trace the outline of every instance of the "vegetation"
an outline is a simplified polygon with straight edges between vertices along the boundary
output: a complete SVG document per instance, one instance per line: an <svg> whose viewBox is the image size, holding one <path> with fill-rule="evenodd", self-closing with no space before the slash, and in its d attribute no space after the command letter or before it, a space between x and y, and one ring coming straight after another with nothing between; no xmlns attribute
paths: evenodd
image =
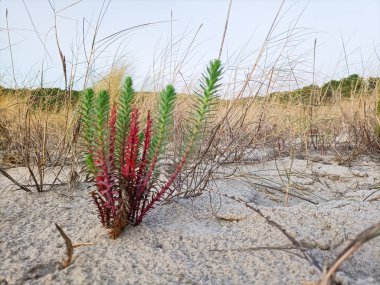
<svg viewBox="0 0 380 285"><path fill-rule="evenodd" d="M16 93L22 97L27 97L31 105L34 109L51 110L57 110L59 109L68 102L73 106L77 103L80 97L81 91L72 90L68 92L59 88L46 88L26 89L28 88L20 89L10 89L0 86L0 98L3 97L12 96Z"/></svg>
<svg viewBox="0 0 380 285"><path fill-rule="evenodd" d="M304 103L314 102L312 98L317 98L321 102L328 102L339 96L346 98L360 94L364 92L371 92L379 88L380 78L375 78L371 77L367 79L365 79L356 74L353 74L349 76L338 80L332 80L324 84L320 87L317 85L309 85L293 91L281 92L274 92L269 95L279 97L283 101L289 101L296 102L300 101Z"/></svg>
<svg viewBox="0 0 380 285"><path fill-rule="evenodd" d="M78 101L80 97L81 91L72 90L69 92L62 90L58 88L37 88L39 89L32 90L30 98L32 105L36 108L41 108L44 110L58 109L62 107L65 102L70 102L71 105L75 105Z"/></svg>
<svg viewBox="0 0 380 285"><path fill-rule="evenodd" d="M217 93L222 70L220 60L213 60L209 65L200 83L200 91L197 95L190 118L192 125L188 131L187 142L178 161L172 161L176 165L166 181L161 179L162 167L161 161L164 157L169 135L172 128L176 94L174 87L170 84L161 92L156 116L154 117L148 112L143 129L140 129L140 113L134 104L135 94L130 76L126 78L118 103L111 106L109 92L102 90L96 94L92 89L87 89L84 94L82 109L83 134L86 144L86 162L88 170L95 178L97 191L90 192L97 207L102 225L108 229L111 238L117 238L128 224L139 225L144 217L164 195L172 194L171 186L182 169L198 140L200 131L209 115Z"/></svg>

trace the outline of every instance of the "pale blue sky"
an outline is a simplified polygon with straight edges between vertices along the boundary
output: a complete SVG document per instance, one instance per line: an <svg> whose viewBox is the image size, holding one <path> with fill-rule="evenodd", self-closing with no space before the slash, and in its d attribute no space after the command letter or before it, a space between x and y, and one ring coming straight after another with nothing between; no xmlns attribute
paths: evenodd
<svg viewBox="0 0 380 285"><path fill-rule="evenodd" d="M91 79L95 80L105 73L116 57L117 63L129 66L128 72L136 78L137 89L161 88L161 81L173 81L184 89L185 83L189 86L209 60L218 56L229 0L177 1L132 1L112 0L100 27L98 40L126 28L145 23L167 21L134 31L115 42L100 54ZM380 0L345 1L341 0L317 0L301 1L286 1L280 15L280 20L274 32L278 37L272 40L265 58L259 64L263 73L270 68L271 64L276 63L276 74L279 88L293 87L295 83L301 85L312 84L313 58L313 42L317 38L315 77L317 83L354 73L379 76L380 50ZM8 8L8 19L17 86L35 86L39 84L42 66L44 66L44 85L63 87L63 78L53 29L54 21L53 12L47 0L0 0L0 85L14 85L5 14ZM228 29L222 57L222 61L227 63L226 67L230 72L225 76L231 81L236 69L239 74L236 78L242 78L254 63L257 56L257 49L261 46L282 1L271 0L265 1L233 0ZM73 60L72 54L79 50L78 61L83 63L85 58L82 43L83 20L86 31L91 23L89 34L85 40L88 52L94 27L103 2L95 0L50 0L58 11L73 3L78 3L58 13L57 23L61 48L69 63L68 68ZM82 88L83 83L80 79L84 71L84 64L78 64L77 69L77 88ZM163 53L170 42L171 29L170 16L172 10L173 15L172 32L174 44L172 50L167 49L166 58ZM204 24L198 34L186 57L188 48L200 24ZM280 34L294 27L293 34ZM347 63L343 51L342 38L345 44ZM283 49L287 36L290 40ZM185 56L184 65L178 64ZM261 76L258 71L256 77L259 81ZM174 77L175 70L181 70Z"/></svg>

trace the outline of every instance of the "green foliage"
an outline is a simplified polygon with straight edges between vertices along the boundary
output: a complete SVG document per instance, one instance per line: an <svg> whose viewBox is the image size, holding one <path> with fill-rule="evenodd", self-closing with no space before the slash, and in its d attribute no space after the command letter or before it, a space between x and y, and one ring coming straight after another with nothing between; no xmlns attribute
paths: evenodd
<svg viewBox="0 0 380 285"><path fill-rule="evenodd" d="M105 151L107 151L106 146L107 140L106 136L108 132L107 124L110 108L110 97L108 92L104 90L101 90L96 98L95 103L94 112L96 117L95 132L94 138L95 144L101 148Z"/></svg>
<svg viewBox="0 0 380 285"><path fill-rule="evenodd" d="M94 91L91 89L86 89L83 96L82 103L82 107L81 111L84 134L84 138L86 142L87 149L88 151L86 155L86 163L88 168L91 173L95 174L95 169L93 157L93 149L94 141L93 143L94 135L94 128L92 122L93 122L94 104Z"/></svg>
<svg viewBox="0 0 380 285"><path fill-rule="evenodd" d="M30 101L34 108L40 108L44 110L54 110L62 108L66 104L68 103L72 105L76 104L80 98L81 92L79 91L72 90L71 93L65 91L58 88L39 88L31 90Z"/></svg>
<svg viewBox="0 0 380 285"><path fill-rule="evenodd" d="M347 77L337 80L332 80L324 84L320 87L316 85L312 85L306 86L302 88L291 91L281 92L274 92L270 94L271 97L275 97L279 99L284 102L293 102L297 103L301 102L303 103L316 102L313 100L321 100L327 101L332 99L336 96L340 96L340 95L344 98L348 98L364 91L368 92L369 91L378 90L380 82L380 78L371 77L366 80L355 73Z"/></svg>
<svg viewBox="0 0 380 285"><path fill-rule="evenodd" d="M82 93L81 91L71 90L70 92L57 88L40 88L32 89L24 88L14 89L4 88L0 85L0 95L3 96L14 95L17 91L17 95L24 96L29 99L28 102L33 108L51 111L55 110L59 110L67 104L74 106L80 99Z"/></svg>
<svg viewBox="0 0 380 285"><path fill-rule="evenodd" d="M172 124L173 120L173 113L175 104L176 94L174 87L172 85L168 85L160 94L159 105L159 109L157 118L157 122L154 125L154 134L152 140L151 146L149 150L149 158L151 159L155 156L159 158L164 148L167 141L168 133L168 127Z"/></svg>
<svg viewBox="0 0 380 285"><path fill-rule="evenodd" d="M194 112L191 117L194 118L194 126L191 132L191 137L196 139L203 124L207 119L206 115L211 115L211 109L217 101L217 93L220 86L219 82L221 78L222 70L221 60L215 60L210 62L205 74L202 75L202 79L200 83L200 92L197 92L197 95L194 106Z"/></svg>
<svg viewBox="0 0 380 285"><path fill-rule="evenodd" d="M145 130L140 130L139 118L140 114L134 104L134 91L131 77L127 77L117 105L110 107L110 97L107 91L103 90L96 94L90 89L85 90L82 101L82 116L83 134L86 145L86 161L89 172L94 176L97 190L91 193L97 208L102 225L110 230L110 236L115 239L128 223L139 224L150 209L166 194L170 195L172 184L182 169L191 152L202 127L210 114L220 86L219 82L222 72L221 62L216 60L210 62L205 74L203 74L193 111L191 115L193 125L189 130L186 146L179 160L173 163L172 173L166 181L155 179L160 176L161 166L159 161L165 152L173 125L173 114L177 96L173 85L168 85L160 94L158 109L153 120L148 112Z"/></svg>
<svg viewBox="0 0 380 285"><path fill-rule="evenodd" d="M332 80L327 83L324 84L321 89L322 89L322 94L327 98L331 98L339 90L340 86L340 81L334 80Z"/></svg>
<svg viewBox="0 0 380 285"><path fill-rule="evenodd" d="M321 94L321 90L319 86L315 85L311 85L298 89L297 89L293 91L283 92L279 92L271 93L270 96L273 97L275 96L281 100L279 101L286 102L293 102L297 103L301 102L306 104L311 102L311 98L314 98L313 99Z"/></svg>
<svg viewBox="0 0 380 285"><path fill-rule="evenodd" d="M135 95L134 97L135 92L133 88L133 81L129 75L125 80L123 85L121 94L119 99L119 103L118 114L116 124L116 150L115 154L118 162L120 159L121 154L119 151L125 147L126 139L129 129L130 117L133 101L134 103Z"/></svg>
<svg viewBox="0 0 380 285"><path fill-rule="evenodd" d="M323 85L321 89L322 89L322 94L323 94L328 97L332 97L335 94L340 94L344 97L349 97L359 92L364 90L366 86L366 82L363 78L356 74L353 74L348 77L342 79L338 81L336 80L332 80Z"/></svg>

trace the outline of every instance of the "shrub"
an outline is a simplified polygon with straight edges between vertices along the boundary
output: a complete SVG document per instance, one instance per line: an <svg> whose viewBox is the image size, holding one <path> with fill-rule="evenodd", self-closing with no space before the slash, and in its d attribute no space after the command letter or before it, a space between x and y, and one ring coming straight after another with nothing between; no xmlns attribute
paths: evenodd
<svg viewBox="0 0 380 285"><path fill-rule="evenodd" d="M71 90L71 92L67 92L58 88L38 88L30 90L30 102L32 106L36 109L49 110L57 110L61 109L64 105L68 103L72 105L76 104L80 95L80 91Z"/></svg>
<svg viewBox="0 0 380 285"><path fill-rule="evenodd" d="M327 97L332 97L334 94L339 93L344 97L349 97L354 94L358 93L358 92L363 90L365 86L365 80L357 74L353 74L349 76L338 81L336 80L332 80L328 82L322 86L322 93Z"/></svg>
<svg viewBox="0 0 380 285"><path fill-rule="evenodd" d="M175 168L165 181L160 175L162 170L160 162L164 156L169 135L173 122L173 113L176 97L174 86L169 85L161 92L157 112L154 120L149 111L145 121L144 128L140 130L140 113L134 105L134 91L131 77L126 78L118 103L111 106L109 93L103 89L96 95L92 89L85 90L82 106L82 113L83 133L86 144L86 162L89 173L94 176L97 190L90 192L96 205L102 225L108 229L111 238L117 238L128 224L139 225L147 213L153 208L155 204L165 196L171 194L173 190L171 186L182 169L187 159L194 149L202 127L207 120L220 86L219 82L221 75L221 64L218 59L210 62L206 72L202 77L200 84L200 90L197 94L193 111L190 115L191 126L188 131L187 140L178 161L173 162Z"/></svg>

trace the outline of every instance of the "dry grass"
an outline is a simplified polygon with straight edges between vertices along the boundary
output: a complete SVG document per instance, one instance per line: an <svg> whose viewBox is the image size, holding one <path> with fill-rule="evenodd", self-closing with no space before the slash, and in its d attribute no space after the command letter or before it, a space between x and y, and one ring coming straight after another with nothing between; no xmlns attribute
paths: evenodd
<svg viewBox="0 0 380 285"><path fill-rule="evenodd" d="M369 94L362 93L350 99L342 99L333 103L310 107L301 103L281 102L275 98L258 98L227 100L218 100L216 108L216 115L212 120L211 125L224 119L226 112L231 109L225 124L221 127L220 135L225 137L232 136L236 139L244 133L244 139L253 137L260 133L262 143L277 137L282 138L286 141L291 141L297 138L302 138L306 140L312 136L319 136L320 143L324 142L330 144L337 140L339 136L347 135L351 129L362 129L368 132L369 136L374 135L373 131L378 121L376 111L376 106L379 95L375 93ZM0 141L5 142L12 137L16 142L19 138L20 129L24 123L26 114L30 114L30 120L36 130L37 121L42 125L46 125L44 132L51 137L50 144L55 145L62 139L64 127L73 121L76 114L77 106L67 108L65 105L58 110L48 111L33 107L28 102L28 97L4 96L0 95L0 103L2 136ZM192 95L180 94L176 108L175 117L177 122L183 122L185 115L191 111L192 103ZM142 110L154 110L157 101L158 93L148 92L138 92L136 103ZM113 95L117 96L116 91L120 84L119 80L114 81L118 83L109 87L114 91ZM95 88L106 88L105 83L98 83ZM2 143L2 148L11 147L12 145ZM310 114L310 108L314 110L311 118ZM363 151L371 145L363 146ZM356 142L351 140L352 144Z"/></svg>
<svg viewBox="0 0 380 285"><path fill-rule="evenodd" d="M33 182L31 186L36 188L40 192L45 190L45 172L48 167L62 167L65 165L72 165L76 163L75 144L75 138L78 134L76 133L75 126L77 118L76 106L65 102L61 107L47 110L39 106L35 106L30 99L30 94L26 93L18 94L16 89L13 95L0 95L1 99L0 104L1 119L0 123L2 130L0 137L0 142L1 164L6 167L17 166L24 166L28 168L31 178ZM53 184L57 182L55 178Z"/></svg>
<svg viewBox="0 0 380 285"><path fill-rule="evenodd" d="M257 149L266 149L272 154L270 158L281 156L300 157L309 160L312 154L319 153L319 155L334 155L341 164L350 164L359 154L377 155L379 148L379 138L375 132L378 122L376 107L379 95L376 91L371 94L363 93L349 99L341 99L329 104L321 104L317 106L309 106L302 103L281 102L275 98L255 98L240 100L220 100L217 109L217 116L213 119L202 146L202 150L197 153L188 173L193 178L179 186L189 190L191 195L202 192L220 166L227 163L252 162L252 153Z"/></svg>
<svg viewBox="0 0 380 285"><path fill-rule="evenodd" d="M268 147L283 153L288 153L296 147L298 152L305 156L312 150L318 150L323 155L328 151L333 152L338 156L346 157L347 161L357 155L365 152L369 153L378 149L378 139L374 131L378 123L376 108L379 94L373 92L372 94L362 93L350 98L335 100L331 103L322 104L317 106L310 106L303 103L283 102L274 97L247 98L243 99L227 100L220 99L216 105L216 115L211 120L209 129L205 130L205 146L207 146L207 138L215 132L216 140L212 142L212 146L208 153L208 157L214 157L222 154L229 159L239 160L245 157L237 155L258 147ZM48 111L33 106L29 103L28 96L15 95L0 96L1 121L0 126L2 131L0 137L3 164L26 164L32 160L39 165L50 166L62 163L71 148L78 112L78 106L65 105L58 109ZM179 144L186 130L186 114L191 113L192 101L192 96L181 94L175 112L175 132L173 136ZM107 84L103 81L96 84L96 88L110 88L116 98L123 74L120 69L107 76ZM139 92L136 103L142 111L154 110L158 95L157 93ZM217 131L214 126L222 122Z"/></svg>

